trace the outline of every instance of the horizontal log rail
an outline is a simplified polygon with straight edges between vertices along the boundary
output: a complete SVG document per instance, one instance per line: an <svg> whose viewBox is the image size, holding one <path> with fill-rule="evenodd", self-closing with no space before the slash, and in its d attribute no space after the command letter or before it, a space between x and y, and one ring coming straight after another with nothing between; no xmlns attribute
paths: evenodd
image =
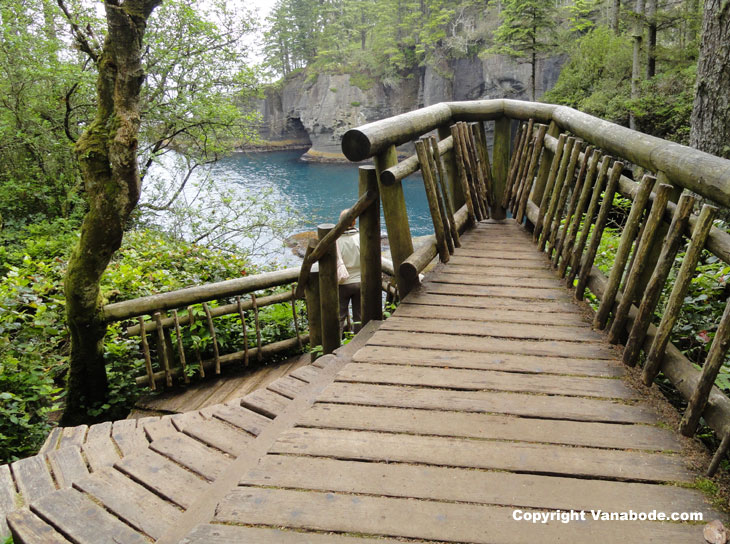
<svg viewBox="0 0 730 544"><path fill-rule="evenodd" d="M686 146L643 134L578 111L569 107L505 99L442 103L365 125L345 132L342 143L342 151L350 161L361 161L384 152L390 146L406 143L442 126L459 121L482 121L495 120L504 116L512 119L523 120L533 119L538 122L547 123L555 122L560 128L613 155L621 157L652 172L663 172L671 183L692 191L724 206L730 206L730 162Z"/></svg>

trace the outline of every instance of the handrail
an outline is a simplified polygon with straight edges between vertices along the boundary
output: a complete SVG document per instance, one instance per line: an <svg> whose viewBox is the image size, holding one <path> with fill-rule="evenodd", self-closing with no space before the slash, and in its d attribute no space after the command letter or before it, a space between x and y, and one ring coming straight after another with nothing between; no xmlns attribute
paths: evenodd
<svg viewBox="0 0 730 544"><path fill-rule="evenodd" d="M730 206L730 161L709 154L683 145L667 141L635 131L567 107L506 99L497 99L466 102L451 102L438 104L348 130L342 138L342 151L350 161L360 161L377 155L392 145L399 145L410 141L432 130L455 121L493 120L503 116L523 120L532 118L540 122L548 123L552 121L562 128L614 155L620 156L648 170L664 173L669 181L725 206Z"/></svg>
<svg viewBox="0 0 730 544"><path fill-rule="evenodd" d="M107 322L119 321L145 314L183 307L204 302L215 299L247 294L256 291L288 284L295 282L299 276L299 268L292 268L270 272L177 290L170 292L141 297L136 299L109 304L103 307L103 315Z"/></svg>

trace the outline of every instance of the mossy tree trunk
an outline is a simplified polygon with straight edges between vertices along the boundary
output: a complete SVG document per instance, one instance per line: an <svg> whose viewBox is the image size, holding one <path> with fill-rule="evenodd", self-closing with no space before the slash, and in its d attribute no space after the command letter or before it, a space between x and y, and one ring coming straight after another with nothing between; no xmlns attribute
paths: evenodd
<svg viewBox="0 0 730 544"><path fill-rule="evenodd" d="M730 46L730 2L726 0L705 0L700 51L697 70L697 84L691 121L690 145L703 151L725 158L730 158L730 92Z"/></svg>
<svg viewBox="0 0 730 544"><path fill-rule="evenodd" d="M137 140L140 123L139 100L144 77L141 61L144 34L149 16L161 0L104 0L108 32L99 51L94 50L92 43L83 36L79 27L74 28L74 35L80 46L95 62L98 70L97 89L97 111L94 119L76 144L75 151L80 164L89 210L83 221L80 239L70 259L64 284L67 309L67 321L71 336L71 350L65 413L61 422L65 425L73 425L88 419L87 410L106 402L108 389L103 353L103 341L106 330L100 295L100 280L112 256L121 244L124 227L140 196L140 180L137 163Z"/></svg>

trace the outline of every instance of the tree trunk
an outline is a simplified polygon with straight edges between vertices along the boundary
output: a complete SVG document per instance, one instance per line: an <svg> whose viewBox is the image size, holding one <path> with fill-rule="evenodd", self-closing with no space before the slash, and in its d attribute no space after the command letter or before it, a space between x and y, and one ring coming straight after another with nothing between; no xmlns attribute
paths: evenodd
<svg viewBox="0 0 730 544"><path fill-rule="evenodd" d="M657 0L647 0L646 8L647 14L647 27L648 31L647 40L647 57L646 78L649 79L655 75L656 71L656 56L657 34L657 23L656 18L657 4Z"/></svg>
<svg viewBox="0 0 730 544"><path fill-rule="evenodd" d="M700 51L697 72L697 83L691 121L690 145L703 151L726 158L730 158L730 81L730 16L730 3L726 0L705 0Z"/></svg>
<svg viewBox="0 0 730 544"><path fill-rule="evenodd" d="M75 148L84 182L89 210L83 221L79 243L72 253L64 283L68 326L71 334L71 352L65 412L61 423L73 426L88 419L88 409L105 403L108 390L103 353L103 341L106 330L100 293L100 280L112 256L121 244L124 225L139 199L140 181L137 163L137 137L140 123L139 98L144 75L141 63L142 43L147 20L161 0L126 0L118 5L108 0L105 4L107 24L107 34L101 50L95 59L98 71L97 86L97 110L94 120L78 141Z"/></svg>
<svg viewBox="0 0 730 544"><path fill-rule="evenodd" d="M634 21L632 33L634 42L633 47L632 75L631 86L631 99L634 100L638 99L640 95L641 71L641 47L643 39L643 30L644 0L636 0L636 4L634 16ZM636 130L636 124L634 114L630 113L629 125L632 130Z"/></svg>
<svg viewBox="0 0 730 544"><path fill-rule="evenodd" d="M613 0L613 7L611 15L611 27L613 31L617 35L619 35L619 24L621 4L621 0Z"/></svg>

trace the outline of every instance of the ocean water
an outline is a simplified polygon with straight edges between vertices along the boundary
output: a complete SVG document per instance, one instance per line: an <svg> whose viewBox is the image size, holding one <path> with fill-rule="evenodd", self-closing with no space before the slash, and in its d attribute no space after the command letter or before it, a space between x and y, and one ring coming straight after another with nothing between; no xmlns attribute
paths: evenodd
<svg viewBox="0 0 730 544"><path fill-rule="evenodd" d="M277 203L278 213L289 214L289 209L294 210L298 222L290 234L314 230L320 223L336 223L342 210L354 204L358 197L358 164L325 164L300 161L301 151L281 151L260 153L236 153L217 162L211 168L211 174L217 178L236 185L243 192L260 192L266 190L272 190L272 202ZM412 175L402 181L412 236L422 236L431 234L433 229L421 175ZM292 266L298 261L292 258L291 250L283 246L282 240L271 240L270 244L281 247L279 264ZM385 235L385 225L381 218L382 231Z"/></svg>

